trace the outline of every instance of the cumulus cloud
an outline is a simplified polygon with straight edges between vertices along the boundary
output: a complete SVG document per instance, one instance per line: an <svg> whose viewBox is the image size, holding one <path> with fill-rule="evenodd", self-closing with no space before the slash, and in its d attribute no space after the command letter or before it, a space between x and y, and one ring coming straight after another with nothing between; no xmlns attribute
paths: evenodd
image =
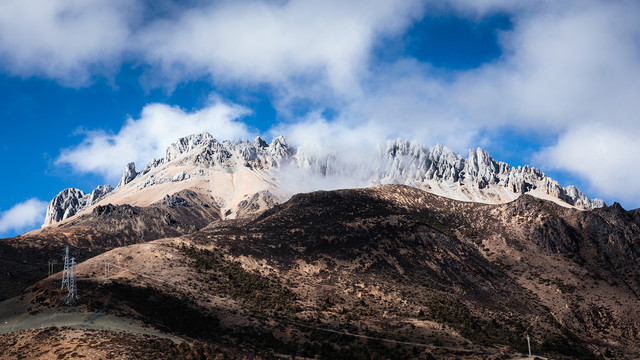
<svg viewBox="0 0 640 360"><path fill-rule="evenodd" d="M613 198L620 202L635 206L640 205L637 199L640 199L640 188L636 180L640 173L635 165L640 151L640 142L637 137L640 132L640 127L631 132L627 129L603 124L586 124L577 128L573 128L562 134L555 145L545 148L536 155L536 160L545 167L551 169L557 169L571 172L589 180L593 189L602 196Z"/></svg>
<svg viewBox="0 0 640 360"><path fill-rule="evenodd" d="M67 85L77 86L86 84L91 78L94 72L107 72L113 68L117 68L131 33L131 27L140 11L136 1L120 0L21 0L21 1L0 1L0 62L13 74L24 76L40 75L57 80Z"/></svg>
<svg viewBox="0 0 640 360"><path fill-rule="evenodd" d="M602 122L612 119L616 122L628 123L632 114L640 109L640 104L632 99L640 90L640 56L637 40L640 35L640 27L635 20L640 13L640 6L629 3L602 3L586 2L558 9L554 6L531 13L523 13L518 17L513 31L503 34L503 46L505 54L502 59L478 69L462 73L447 92L455 97L454 104L465 110L465 116L481 121L488 125L501 125L512 123L514 127L530 129L543 129L550 132L559 132L570 126L588 121Z"/></svg>
<svg viewBox="0 0 640 360"><path fill-rule="evenodd" d="M44 220L47 204L46 202L33 198L32 198L17 204L5 211L0 212L0 234L5 234L9 232L15 232L19 233L40 226Z"/></svg>
<svg viewBox="0 0 640 360"><path fill-rule="evenodd" d="M535 164L545 170L564 170L579 176L598 196L607 196L632 206L639 206L640 185L628 180L640 177L639 167L626 165L639 156L638 141L630 135L640 133L637 115L640 111L640 42L640 25L636 20L640 15L640 6L633 2L545 2L515 7L499 1L489 1L465 8L463 3L457 4L461 9L478 16L495 11L511 11L513 18L514 28L501 34L503 54L500 58L476 68L457 71L443 78L436 70L416 60L404 59L385 67L379 72L365 79L367 86L363 94L342 106L336 119L309 119L289 125L279 131L292 134L296 142L324 143L330 149L337 148L336 142L368 142L397 136L418 139L427 144L442 143L464 154L464 148L501 141L505 130L517 133L532 133L547 139L537 155L531 154Z"/></svg>
<svg viewBox="0 0 640 360"><path fill-rule="evenodd" d="M640 14L640 5L636 2L602 2L591 1L576 3L546 3L540 8L517 14L513 30L503 35L504 56L500 60L477 69L461 73L446 92L453 98L452 105L460 110L460 116L490 131L507 128L522 132L535 132L556 140L553 145L543 148L533 158L539 166L568 171L581 177L601 196L607 196L634 206L639 206L640 184L628 180L640 177L640 169L631 165L631 159L640 155L639 142L630 135L640 133L637 115L640 111L640 104L637 100L640 90L640 26L637 19Z"/></svg>
<svg viewBox="0 0 640 360"><path fill-rule="evenodd" d="M20 76L45 76L73 86L86 85L95 74L104 75L118 69L122 61L151 64L152 78L160 78L156 85L167 87L183 81L206 76L215 81L241 82L245 84L268 83L284 87L312 80L316 83L322 82L324 88L347 94L358 90L360 77L365 70L376 38L400 32L420 15L423 5L417 0L396 2L387 0L351 1L324 0L256 1L179 2L165 1L149 4L139 0L25 0L0 2L0 60L4 68Z"/></svg>
<svg viewBox="0 0 640 360"><path fill-rule="evenodd" d="M640 78L640 4L636 1L556 1L516 2L507 0L447 1L303 1L236 1L171 3L171 12L148 14L142 1L27 0L0 3L0 60L3 67L21 76L42 75L70 84L84 83L99 70L117 67L124 60L143 64L155 86L170 87L183 81L206 78L221 86L252 87L267 84L281 120L271 132L288 134L292 142L305 145L309 151L344 151L356 155L374 142L399 136L418 140L427 144L442 143L462 153L466 148L501 141L500 136L506 132L533 133L549 139L534 159L540 164L581 175L593 187L613 197L629 197L640 192L640 185L628 184L626 191L613 184L640 176L632 165L608 174L616 179L596 174L580 156L585 153L578 138L588 143L608 143L627 154L640 155L626 134L638 133ZM143 162L161 153L165 145L188 132L205 131L242 137L250 131L236 119L247 110L227 105L226 120L209 126L194 119L209 113L210 107L191 113L164 105L147 105L139 120L129 119L116 135L92 130L78 147L64 150L57 163L70 165L77 171L98 173L113 178L127 161ZM407 55L392 63L378 59L374 50L381 38L401 40L403 32L426 13L438 16L442 12L474 20L497 13L508 15L514 27L499 34L502 56L477 68L457 70L436 69ZM187 127L168 126L168 131L156 131L154 124L162 119L186 120ZM299 119L293 116L298 99L311 105L313 111ZM619 166L613 155L602 159L603 170ZM326 119L320 115L325 108L333 108L337 116Z"/></svg>
<svg viewBox="0 0 640 360"><path fill-rule="evenodd" d="M252 83L270 83L285 87L295 84L297 80L321 82L343 95L357 93L359 89L359 79L366 68L372 46L377 37L392 34L406 27L414 16L420 13L419 1L340 1L328 0L318 1L293 0L284 2L237 1L216 3L206 8L187 10L176 20L162 19L140 31L137 38L148 62L159 67L166 76L187 77L191 74L209 74L217 81L236 81Z"/></svg>
<svg viewBox="0 0 640 360"><path fill-rule="evenodd" d="M249 109L215 100L210 105L202 109L192 112L186 112L178 107L161 104L152 104L145 106L138 119L129 118L117 133L111 134L101 130L85 131L82 143L77 146L63 150L55 163L69 165L77 172L101 174L111 182L118 179L127 163L133 161L139 166L143 166L153 158L160 158L164 156L164 152L168 146L180 137L205 131L209 132L219 139L230 139L245 138L249 136L250 131L240 118L250 113Z"/></svg>
<svg viewBox="0 0 640 360"><path fill-rule="evenodd" d="M610 3L594 2L566 3L562 8L542 2L534 9L518 10L513 15L514 29L501 33L502 57L478 68L456 71L445 77L439 75L439 71L417 61L404 59L384 68L368 81L367 92L359 99L347 105L345 114L351 118L352 123L366 119L376 124L386 123L395 133L410 132L428 140L435 138L456 142L455 136L462 135L462 146L478 141L474 136L482 132L505 128L556 135L573 126L586 122L634 125L636 113L640 110L640 102L633 100L640 91L640 47L637 41L640 36L640 26L635 20L640 14L640 6L629 3ZM514 10L498 1L484 1L481 9Z"/></svg>

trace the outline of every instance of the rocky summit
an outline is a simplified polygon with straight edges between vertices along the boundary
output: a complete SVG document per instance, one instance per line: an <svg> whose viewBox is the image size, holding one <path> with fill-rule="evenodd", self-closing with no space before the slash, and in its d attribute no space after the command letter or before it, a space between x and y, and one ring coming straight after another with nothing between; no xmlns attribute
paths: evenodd
<svg viewBox="0 0 640 360"><path fill-rule="evenodd" d="M109 185L100 185L88 194L86 194L81 190L73 188L69 188L62 191L52 199L48 205L44 225L45 226L61 221L74 215L90 207L95 204L113 190L113 187Z"/></svg>
<svg viewBox="0 0 640 360"><path fill-rule="evenodd" d="M386 184L405 184L457 200L497 204L509 202L524 194L530 195L582 210L606 206L602 200L589 198L574 186L563 187L538 169L527 166L517 168L495 160L481 148L470 150L466 159L441 144L432 147L399 139L381 144L371 152L373 156L355 163L342 154L326 151L311 151L305 147L295 148L289 145L283 136L277 137L269 144L258 136L252 141L219 141L207 132L181 138L167 148L164 158L152 160L138 173L134 163L127 164L115 192L109 185L98 187L88 197L79 189L65 189L50 202L44 226L50 225L82 212L98 203L138 204L141 200L145 206L151 203L147 199L158 201L163 197L185 189L199 192L205 187L202 182L225 182L229 185L211 187L207 192L218 199L218 206L229 211L229 216L237 217L240 203L257 194L267 191L276 202L285 201L292 193L287 186L292 180L287 178L300 176L310 183L309 178L325 179L324 184L330 184L333 176L351 179L350 187L356 187ZM177 188L166 184L184 182Z"/></svg>
<svg viewBox="0 0 640 360"><path fill-rule="evenodd" d="M498 203L510 201L523 194L529 194L534 196L568 204L580 209L590 209L606 206L602 200L589 198L572 185L565 188L539 170L526 165L522 167L513 167L505 163L494 160L487 152L480 148L469 150L468 157L464 159L446 147L439 145L429 148L417 142L409 142L405 140L396 140L379 147L377 159L371 182L379 184L394 183L413 185L424 188L438 194L456 199L488 203Z"/></svg>

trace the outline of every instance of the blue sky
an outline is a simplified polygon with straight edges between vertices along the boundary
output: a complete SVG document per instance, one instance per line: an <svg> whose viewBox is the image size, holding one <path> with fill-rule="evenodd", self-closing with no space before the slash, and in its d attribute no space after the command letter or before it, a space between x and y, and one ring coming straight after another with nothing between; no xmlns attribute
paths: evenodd
<svg viewBox="0 0 640 360"><path fill-rule="evenodd" d="M516 2L504 0L450 1L202 1L91 1L35 0L0 3L0 117L4 125L0 137L0 155L5 163L0 181L0 236L12 236L41 225L45 204L63 188L76 187L86 191L105 183L115 185L126 163L133 160L140 169L153 157L161 157L167 144L180 136L207 130L220 139L251 138L258 134L268 139L283 133L298 147L310 142L334 149L351 149L398 137L418 140L428 145L444 144L466 157L467 149L482 146L496 159L515 165L533 164L565 185L575 184L590 196L620 202L625 208L640 208L639 167L640 143L636 138L640 131L640 6L634 1L544 1Z"/></svg>

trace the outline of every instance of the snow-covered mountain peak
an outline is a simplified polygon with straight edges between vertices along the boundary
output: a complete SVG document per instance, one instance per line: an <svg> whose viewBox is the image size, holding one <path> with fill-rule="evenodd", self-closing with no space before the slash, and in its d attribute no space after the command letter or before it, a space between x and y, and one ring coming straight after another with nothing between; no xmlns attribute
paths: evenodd
<svg viewBox="0 0 640 360"><path fill-rule="evenodd" d="M172 161L181 155L185 153L189 152L198 147L208 146L213 143L217 143L217 141L212 135L207 132L202 132L204 133L190 135L179 139L174 143L173 143L166 149L164 161L168 162Z"/></svg>
<svg viewBox="0 0 640 360"><path fill-rule="evenodd" d="M447 147L439 144L429 148L416 141L410 142L403 139L398 139L388 142L378 148L378 153L376 169L371 180L375 183L397 183L412 184L434 179L440 179L450 181L458 181L458 175L464 165L464 159Z"/></svg>
<svg viewBox="0 0 640 360"><path fill-rule="evenodd" d="M427 147L419 143L399 139L394 141L389 141L379 149L379 156L372 182L376 184L393 183L403 183L423 188L440 195L460 200L490 203L499 203L511 201L523 194L528 194L581 209L589 209L607 205L601 199L590 199L573 186L564 188L556 181L546 176L543 172L527 165L516 168L495 160L482 148L470 149L466 160L445 146L439 145Z"/></svg>
<svg viewBox="0 0 640 360"><path fill-rule="evenodd" d="M581 209L589 209L606 205L602 200L589 198L573 186L564 187L538 170L527 165L517 168L495 160L482 148L470 149L466 159L440 143L430 148L418 142L401 139L385 141L370 151L371 156L362 157L355 163L352 154L291 147L284 136L278 136L268 143L258 136L252 141L218 141L210 134L205 132L180 138L166 149L164 158L151 160L142 171L137 172L134 163L129 163L124 169L122 178L115 192L112 187L100 187L88 195L77 189L66 189L55 197L49 205L45 225L52 224L82 211L101 201L147 205L181 190L187 189L203 192L217 199L221 209L233 216L242 208L259 211L260 205L247 205L247 199L257 198L262 205L271 204L278 198L284 200L292 190L307 191L331 188L332 178L340 178L339 186L354 187L392 183L411 185L439 195L459 200L489 203L505 203L527 194ZM293 176L291 171L300 173L305 176ZM308 181L313 178L325 179L321 181ZM285 184L286 189L281 189L278 184ZM287 171L281 171L286 163Z"/></svg>
<svg viewBox="0 0 640 360"><path fill-rule="evenodd" d="M283 159L288 159L294 152L287 144L286 140L282 135L276 138L268 145L262 138L256 137L253 142L246 141L226 141L220 142L207 132L199 134L191 135L180 139L168 147L165 158L154 165L166 164L179 159L182 163L191 163L206 167L212 167L216 166L231 167L235 166L238 161L244 161L244 166L266 168L279 165Z"/></svg>
<svg viewBox="0 0 640 360"><path fill-rule="evenodd" d="M268 146L268 145L260 136L256 136L256 137L253 142L253 146L256 148L264 148Z"/></svg>
<svg viewBox="0 0 640 360"><path fill-rule="evenodd" d="M82 190L74 188L68 188L63 190L53 198L48 205L43 227L60 221L70 217L95 204L115 189L109 185L102 185L97 187L91 192L89 194L85 194Z"/></svg>

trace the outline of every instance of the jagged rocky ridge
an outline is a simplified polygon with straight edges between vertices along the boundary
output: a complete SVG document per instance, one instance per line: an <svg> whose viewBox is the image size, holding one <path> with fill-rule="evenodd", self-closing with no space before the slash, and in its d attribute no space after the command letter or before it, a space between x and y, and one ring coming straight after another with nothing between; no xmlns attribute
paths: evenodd
<svg viewBox="0 0 640 360"><path fill-rule="evenodd" d="M602 207L606 205L601 199L590 199L574 186L563 187L556 181L539 170L526 165L522 167L513 167L504 162L495 161L487 152L480 148L469 150L468 158L464 159L445 146L439 145L430 148L418 143L399 139L394 141L389 141L378 149L378 156L371 182L375 184L395 183L430 187L435 182L459 185L455 187L449 187L451 192L440 194L452 198L490 203L504 201L491 201L491 188L505 190L517 196L529 193L535 196L548 195L580 209L589 209Z"/></svg>
<svg viewBox="0 0 640 360"><path fill-rule="evenodd" d="M190 163L207 168L218 166L229 168L236 167L238 158L245 162L242 165L255 169L263 170L280 166L282 161L290 158L295 154L295 150L287 144L286 139L282 136L275 138L270 145L258 136L253 142L245 141L226 141L220 142L207 132L184 137L167 147L165 158L159 160L153 159L139 175L142 175L161 165L172 162L179 163Z"/></svg>
<svg viewBox="0 0 640 360"><path fill-rule="evenodd" d="M128 186L137 177L151 172L155 169L168 164L183 165L187 164L200 166L197 175L206 176L206 169L216 168L233 172L237 166L244 166L255 171L267 171L281 168L286 165L288 170L300 171L308 175L326 177L337 175L354 179L353 187L386 184L404 184L428 190L437 194L460 200L488 203L502 203L510 201L523 194L529 194L566 203L580 209L598 208L606 205L602 200L589 198L574 186L563 187L538 169L527 166L517 168L495 160L481 148L471 149L466 159L442 145L428 147L418 142L399 139L380 144L368 160L355 164L344 160L345 156L331 152L320 154L302 147L296 149L288 144L284 136L277 137L269 144L258 136L252 141L219 141L207 132L181 138L167 148L164 158L151 160L142 171L137 172L134 163L127 164L117 188ZM88 197L79 189L65 189L52 200L48 208L45 226L65 219L91 206L112 190L111 186L98 188ZM141 189L171 181L189 180L193 174L181 172L172 177L158 178L152 174L143 183L135 185Z"/></svg>
<svg viewBox="0 0 640 360"><path fill-rule="evenodd" d="M109 193L115 189L109 185L100 185L87 195L82 190L74 188L67 188L54 197L48 205L45 219L44 226L58 222L70 217L95 204Z"/></svg>
<svg viewBox="0 0 640 360"><path fill-rule="evenodd" d="M253 170L266 170L272 168L279 168L282 161L291 159L295 152L287 143L283 136L277 137L269 144L257 136L253 142L245 141L226 141L220 142L207 132L181 138L167 148L164 158L151 160L143 170L138 172L133 162L127 164L116 189L122 188L127 186L138 177L152 173L144 182L134 185L141 189L162 183L188 180L192 175L182 171L168 178L158 177L153 174L154 170L166 164L182 165L187 164L199 166L198 175L206 176L206 169L217 167L231 171L238 165L245 166ZM43 226L47 226L68 218L90 207L95 204L115 188L108 185L97 187L88 197L82 190L69 188L62 191L49 203ZM263 194L266 203L276 203L271 197Z"/></svg>

